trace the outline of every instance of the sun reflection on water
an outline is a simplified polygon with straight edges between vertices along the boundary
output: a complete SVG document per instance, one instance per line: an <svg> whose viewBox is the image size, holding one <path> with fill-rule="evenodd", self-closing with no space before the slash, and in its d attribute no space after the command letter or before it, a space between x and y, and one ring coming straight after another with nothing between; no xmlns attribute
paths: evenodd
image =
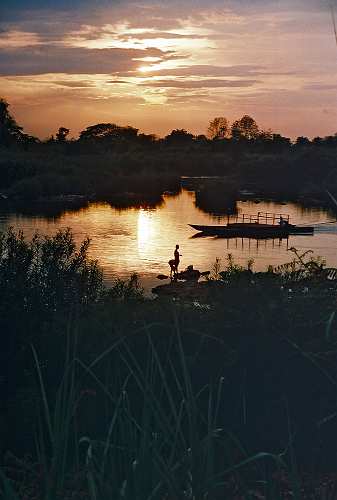
<svg viewBox="0 0 337 500"><path fill-rule="evenodd" d="M138 247L138 252L140 257L146 257L150 250L152 246L152 242L155 231L153 214L150 210L140 209L138 215L137 227Z"/></svg>

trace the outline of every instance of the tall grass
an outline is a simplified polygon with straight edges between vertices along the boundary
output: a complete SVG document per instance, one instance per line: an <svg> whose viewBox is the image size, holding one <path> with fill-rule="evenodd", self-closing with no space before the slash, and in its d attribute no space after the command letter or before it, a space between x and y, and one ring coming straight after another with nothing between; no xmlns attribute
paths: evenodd
<svg viewBox="0 0 337 500"><path fill-rule="evenodd" d="M1 367L8 380L8 397L23 387L31 396L33 409L29 424L22 421L29 408L9 414L7 449L18 450L15 442L33 435L35 443L29 442L30 458L9 457L1 474L2 498L57 499L80 496L86 499L161 499L287 498L286 490L296 499L304 498L301 472L315 460L327 461L318 467L320 472L331 465L335 449L328 433L336 419L336 369L334 361L336 336L335 308L336 279L327 279L323 262L293 250L295 257L290 263L266 273L253 273L251 261L246 269L236 264L229 255L223 271L220 260L216 263L209 289L214 290L212 308L202 310L189 303L171 304L164 301L145 301L135 276L128 283L117 279L111 291L96 288L94 279L91 296L87 291L90 262L76 250L68 233L47 239L37 239L32 245L11 232L5 237L0 255L0 282L7 292L0 297L3 313L9 308L8 293L12 291L13 302L3 339L12 346ZM35 321L41 317L30 303L46 307L46 328ZM72 290L78 290L77 307L72 307ZM13 284L24 284L21 294L15 295Z"/></svg>
<svg viewBox="0 0 337 500"><path fill-rule="evenodd" d="M55 395L48 398L37 353L33 350L41 398L40 419L36 429L36 445L35 462L29 466L29 482L17 486L22 494L34 485L38 498L52 500L82 493L89 500L121 499L130 500L233 498L254 498L259 494L271 498L280 498L283 482L273 479L286 473L286 466L281 453L277 455L262 452L251 456L224 425L223 411L225 399L224 381L221 377L199 388L191 376L191 358L185 351L179 324L174 325L175 335L164 354L159 348L149 326L138 332L146 343L147 357L140 360L131 342L122 337L88 365L76 357L76 341L71 342L69 338L63 376ZM105 429L95 429L95 435L80 435L77 423L77 412L81 411L82 383L85 378L104 398L110 417ZM117 383L103 380L100 375L100 365L113 355L118 354ZM2 498L8 500L16 498L14 490L2 472Z"/></svg>
<svg viewBox="0 0 337 500"><path fill-rule="evenodd" d="M275 499L291 498L298 500L306 498L298 465L294 443L296 435L287 398L284 404L288 436L287 443L275 454L262 449L252 454L235 435L227 422L226 413L231 400L228 396L228 383L222 376L210 377L206 383L198 381L195 375L200 353L210 340L207 335L193 333L195 349L184 340L186 333L175 313L171 327L172 335L163 346L158 340L156 332L165 325L144 325L136 330L132 338L121 335L103 352L87 364L78 357L77 332L69 325L66 354L62 376L55 393L45 386L43 365L33 347L32 351L40 393L39 402L39 416L34 428L36 448L30 463L21 463L21 471L25 469L25 479L13 482L6 477L6 468L1 471L2 498L9 500L20 498L34 498L52 500L68 498L144 500L181 499ZM88 411L95 415L105 413L107 419L94 418L94 426L85 421ZM87 393L91 393L93 402L88 404L85 399ZM219 340L211 339L215 349L221 345ZM237 398L242 397L237 379ZM147 355L139 356L140 345ZM321 493L334 491L329 487Z"/></svg>

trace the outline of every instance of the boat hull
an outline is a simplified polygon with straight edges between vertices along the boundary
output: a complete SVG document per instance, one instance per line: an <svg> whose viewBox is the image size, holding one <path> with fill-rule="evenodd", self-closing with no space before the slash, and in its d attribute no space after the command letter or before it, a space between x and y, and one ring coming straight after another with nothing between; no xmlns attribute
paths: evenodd
<svg viewBox="0 0 337 500"><path fill-rule="evenodd" d="M234 224L226 226L215 225L211 226L188 224L195 230L206 235L213 235L233 237L249 237L253 238L266 237L281 237L287 237L292 234L300 234L304 235L313 234L314 230L314 227L308 226L298 226L288 225L285 227L261 224Z"/></svg>

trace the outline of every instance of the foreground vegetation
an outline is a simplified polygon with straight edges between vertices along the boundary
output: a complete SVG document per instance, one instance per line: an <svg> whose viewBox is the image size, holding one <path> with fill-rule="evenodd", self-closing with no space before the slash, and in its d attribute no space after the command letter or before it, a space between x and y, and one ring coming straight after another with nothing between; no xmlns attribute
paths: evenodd
<svg viewBox="0 0 337 500"><path fill-rule="evenodd" d="M0 238L0 327L2 334L0 373L1 393L1 494L3 498L51 499L80 498L96 499L117 498L141 499L188 498L334 498L336 447L334 439L336 420L336 269L327 269L322 260L295 252L289 263L276 269L269 268L265 273L254 273L250 262L247 269L237 266L229 256L222 266L218 260L207 284L207 301L158 299L145 300L136 275L126 282L117 279L110 289L104 288L99 265L87 258L88 240L77 250L70 231L60 232L53 237L35 237L31 242L11 230Z"/></svg>

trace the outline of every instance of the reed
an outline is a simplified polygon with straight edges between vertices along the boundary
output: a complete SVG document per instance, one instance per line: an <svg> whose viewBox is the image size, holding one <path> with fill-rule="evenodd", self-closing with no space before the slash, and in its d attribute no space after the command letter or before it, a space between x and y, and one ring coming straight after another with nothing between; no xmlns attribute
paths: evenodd
<svg viewBox="0 0 337 500"><path fill-rule="evenodd" d="M198 357L198 350L188 353L184 344L184 332L176 315L171 326L173 334L165 350L160 348L152 325L145 325L136 332L134 340L141 337L148 355L143 359L138 358L137 342L122 335L108 348L88 364L78 358L77 334L69 324L63 374L55 394L49 394L43 379L43 371L37 352L32 348L40 394L40 417L35 428L36 449L34 462L26 466L29 482L16 488L6 477L5 470L1 471L1 498L9 500L28 498L33 482L37 498L49 500L78 497L94 500L117 499L133 500L194 499L242 498L247 499L263 498L272 500L286 498L287 490L295 500L304 498L293 444L294 432L288 408L288 445L276 454L262 451L250 454L226 425L226 382L221 376L199 387L191 373L191 367ZM96 407L99 412L104 405L108 410L109 418L104 428L94 428L93 432L83 433L77 419L81 418L84 381L99 393L101 401ZM104 380L102 366L106 363L114 363L114 380ZM196 333L195 340L200 346L206 341L204 336Z"/></svg>
<svg viewBox="0 0 337 500"><path fill-rule="evenodd" d="M125 282L117 278L111 290L102 289L99 268L86 257L87 245L77 252L69 231L28 243L21 235L10 231L1 238L0 281L5 292L1 297L2 311L9 313L1 346L14 347L6 357L11 376L1 367L9 385L7 397L20 399L20 388L32 396L33 413L29 423L20 423L22 407L17 404L15 417L20 426L8 422L9 446L28 435L35 438L29 445L30 459L11 458L13 465L2 468L0 495L5 499L19 498L53 500L79 496L89 500L112 498L150 500L175 499L262 498L275 499L286 498L287 489L295 499L304 498L303 471L311 460L326 459L331 466L334 449L317 454L318 442L328 448L332 443L328 431L336 416L336 371L332 362L337 336L335 312L336 278L329 279L322 261L292 249L294 257L291 262L265 273L253 273L251 261L246 268L237 265L230 254L223 265L217 260L211 278L205 285L210 289L211 306L207 309L196 307L190 302L151 301L144 298L136 276ZM45 308L44 326L40 324L42 304ZM77 306L72 299L73 290L77 290ZM86 280L92 268L93 282ZM22 294L15 292L18 283Z"/></svg>

